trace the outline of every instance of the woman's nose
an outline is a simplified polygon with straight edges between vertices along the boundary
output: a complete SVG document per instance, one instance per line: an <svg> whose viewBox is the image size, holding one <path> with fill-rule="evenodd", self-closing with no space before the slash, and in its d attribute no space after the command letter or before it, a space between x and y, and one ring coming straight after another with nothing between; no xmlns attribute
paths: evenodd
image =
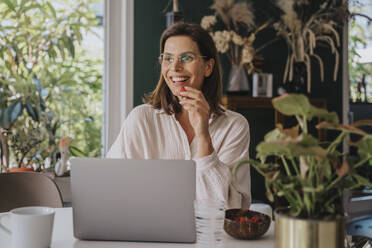
<svg viewBox="0 0 372 248"><path fill-rule="evenodd" d="M174 59L174 60L171 64L171 70L175 71L179 71L182 70L183 66L182 61L181 63L179 59Z"/></svg>

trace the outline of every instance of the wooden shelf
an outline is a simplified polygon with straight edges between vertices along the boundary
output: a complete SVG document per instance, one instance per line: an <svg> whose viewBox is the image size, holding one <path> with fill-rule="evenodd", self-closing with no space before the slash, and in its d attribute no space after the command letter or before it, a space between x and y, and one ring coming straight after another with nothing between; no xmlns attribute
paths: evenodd
<svg viewBox="0 0 372 248"><path fill-rule="evenodd" d="M274 109L272 103L272 98L258 97L254 97L234 95L224 95L222 98L222 103L224 107L230 110L237 111L240 109L246 110L247 109L270 109L274 111L274 125L281 123L284 127L286 117L279 112ZM327 107L327 100L319 98L310 99L310 103L316 107L326 109ZM326 130L318 130L318 137L320 141L326 140Z"/></svg>

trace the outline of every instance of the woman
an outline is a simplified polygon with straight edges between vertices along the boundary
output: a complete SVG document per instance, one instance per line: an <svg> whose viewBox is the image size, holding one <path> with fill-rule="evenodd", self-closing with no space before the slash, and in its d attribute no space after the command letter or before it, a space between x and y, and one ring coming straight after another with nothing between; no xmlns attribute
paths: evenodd
<svg viewBox="0 0 372 248"><path fill-rule="evenodd" d="M212 39L206 31L196 24L176 23L163 32L160 42L160 53L161 74L156 89L145 98L145 104L138 106L131 111L123 125L121 131L106 157L136 159L193 159L196 163L197 170L196 187L196 198L201 199L213 199L224 200L229 208L249 207L251 199L250 188L250 172L248 166L240 166L236 179L232 177L231 168L237 161L248 157L249 139L249 128L247 120L240 114L221 108L222 87L221 68L216 48Z"/></svg>

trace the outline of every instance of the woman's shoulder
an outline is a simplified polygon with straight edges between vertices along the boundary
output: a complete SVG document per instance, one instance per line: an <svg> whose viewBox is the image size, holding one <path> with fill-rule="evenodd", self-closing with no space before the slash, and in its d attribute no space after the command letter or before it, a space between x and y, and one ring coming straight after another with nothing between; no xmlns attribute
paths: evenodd
<svg viewBox="0 0 372 248"><path fill-rule="evenodd" d="M129 115L134 116L146 116L154 114L159 110L154 109L150 104L142 104L137 106L132 109Z"/></svg>
<svg viewBox="0 0 372 248"><path fill-rule="evenodd" d="M227 122L232 124L248 126L248 122L246 118L241 114L240 113L229 110L225 110L221 116L223 121L224 122L226 123Z"/></svg>
<svg viewBox="0 0 372 248"><path fill-rule="evenodd" d="M155 114L158 110L154 109L151 105L147 104L142 104L133 108L129 114L126 119L126 122L135 121L145 121L154 116Z"/></svg>

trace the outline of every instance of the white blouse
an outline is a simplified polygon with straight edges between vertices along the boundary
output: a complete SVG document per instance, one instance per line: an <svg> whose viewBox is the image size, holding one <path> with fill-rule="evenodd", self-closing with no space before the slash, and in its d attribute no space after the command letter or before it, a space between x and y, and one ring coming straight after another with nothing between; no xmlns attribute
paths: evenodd
<svg viewBox="0 0 372 248"><path fill-rule="evenodd" d="M236 178L232 177L231 169L236 162L249 157L249 144L250 138L248 121L238 113L227 110L220 116L212 115L209 121L209 130L214 150L212 154L201 158L197 158L197 137L195 136L190 145L189 143L186 134L174 115L169 115L163 110L154 109L150 104L143 104L133 109L128 116L123 125L119 135L107 154L108 158L141 159L183 159L188 160L193 159L196 163L196 195L197 199L215 199L224 200L227 204L227 208L249 208L251 200L250 179L250 169L248 165L243 165L239 167Z"/></svg>

